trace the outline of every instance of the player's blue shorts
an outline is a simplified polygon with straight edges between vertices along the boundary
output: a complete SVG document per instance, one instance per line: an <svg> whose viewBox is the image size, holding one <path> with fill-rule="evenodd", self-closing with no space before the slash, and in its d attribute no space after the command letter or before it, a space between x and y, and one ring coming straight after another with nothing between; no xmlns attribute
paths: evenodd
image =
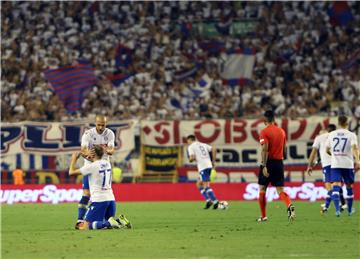
<svg viewBox="0 0 360 259"><path fill-rule="evenodd" d="M330 165L328 166L323 167L323 181L327 183L331 182L331 167Z"/></svg>
<svg viewBox="0 0 360 259"><path fill-rule="evenodd" d="M199 177L201 181L205 182L209 182L210 180L210 176L212 169L213 168L206 168L199 172Z"/></svg>
<svg viewBox="0 0 360 259"><path fill-rule="evenodd" d="M92 202L86 213L85 218L85 220L89 222L100 221L108 220L110 217L114 217L116 212L116 205L115 201L106 201L104 202Z"/></svg>
<svg viewBox="0 0 360 259"><path fill-rule="evenodd" d="M85 189L89 190L90 189L89 186L89 182L88 177L90 176L86 175L84 177L83 175L82 184L82 188Z"/></svg>
<svg viewBox="0 0 360 259"><path fill-rule="evenodd" d="M346 184L353 184L354 182L355 174L354 169L342 168L331 168L331 182L339 182L343 181Z"/></svg>

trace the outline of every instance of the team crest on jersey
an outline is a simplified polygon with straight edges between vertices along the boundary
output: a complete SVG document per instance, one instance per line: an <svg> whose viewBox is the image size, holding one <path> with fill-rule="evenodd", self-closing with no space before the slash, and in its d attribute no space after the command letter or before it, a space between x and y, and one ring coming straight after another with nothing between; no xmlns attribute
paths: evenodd
<svg viewBox="0 0 360 259"><path fill-rule="evenodd" d="M107 141L108 141L108 137L104 137L104 140Z"/></svg>

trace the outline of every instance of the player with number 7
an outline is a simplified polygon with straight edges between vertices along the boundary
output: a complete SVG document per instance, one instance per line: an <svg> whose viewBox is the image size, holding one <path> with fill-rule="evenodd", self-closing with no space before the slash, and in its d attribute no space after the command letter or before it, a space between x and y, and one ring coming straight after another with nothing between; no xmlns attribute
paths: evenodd
<svg viewBox="0 0 360 259"><path fill-rule="evenodd" d="M116 208L115 199L111 185L112 173L111 163L106 159L102 159L105 151L104 148L100 146L94 146L93 149L94 155L93 162L80 168L76 168L76 163L81 154L76 152L72 156L69 172L69 176L80 174L89 176L89 184L92 202L85 215L85 221L81 222L78 227L79 230L92 229L104 229L113 228L118 229L126 227L127 228L132 228L131 223L121 214L119 218L115 218Z"/></svg>

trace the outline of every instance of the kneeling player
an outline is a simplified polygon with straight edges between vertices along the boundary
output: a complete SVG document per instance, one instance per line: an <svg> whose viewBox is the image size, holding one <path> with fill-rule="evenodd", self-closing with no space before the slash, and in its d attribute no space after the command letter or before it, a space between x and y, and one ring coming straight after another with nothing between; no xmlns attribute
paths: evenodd
<svg viewBox="0 0 360 259"><path fill-rule="evenodd" d="M189 135L187 138L187 142L189 146L188 148L189 162L197 161L197 165L199 173L199 178L197 184L201 194L205 198L206 202L205 209L209 209L213 204L213 209L217 209L219 204L218 200L217 200L213 191L210 187L210 175L213 168L213 164L211 160L210 153L212 150L212 160L215 161L215 152L217 151L207 144L196 141L195 135Z"/></svg>
<svg viewBox="0 0 360 259"><path fill-rule="evenodd" d="M97 229L116 228L118 229L124 227L131 228L130 222L122 215L117 219L115 218L116 208L115 198L111 187L112 177L112 171L110 162L108 160L102 159L104 152L103 146L94 146L94 162L84 166L79 169L75 167L77 161L80 156L80 153L73 153L69 171L70 175L80 174L88 175L91 196L92 202L86 213L84 222L79 225L79 229L83 230L86 229Z"/></svg>

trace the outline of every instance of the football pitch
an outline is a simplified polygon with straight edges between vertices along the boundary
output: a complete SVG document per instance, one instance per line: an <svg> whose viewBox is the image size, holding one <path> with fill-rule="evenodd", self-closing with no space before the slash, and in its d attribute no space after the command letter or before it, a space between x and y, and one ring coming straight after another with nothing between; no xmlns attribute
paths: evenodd
<svg viewBox="0 0 360 259"><path fill-rule="evenodd" d="M1 230L1 258L8 258L166 258L312 258L360 258L360 219L358 201L356 205L357 213L350 217L343 213L339 219L334 216L333 209L325 216L319 215L320 203L295 202L297 216L296 221L289 225L284 205L279 202L268 203L268 222L258 223L254 221L259 214L258 204L254 202L230 202L229 210L203 210L203 202L177 202L117 203L117 213L124 213L133 224L134 229L86 231L75 231L74 226L77 210L77 204L50 205L46 204L33 205L23 204L1 206L2 219Z"/></svg>

